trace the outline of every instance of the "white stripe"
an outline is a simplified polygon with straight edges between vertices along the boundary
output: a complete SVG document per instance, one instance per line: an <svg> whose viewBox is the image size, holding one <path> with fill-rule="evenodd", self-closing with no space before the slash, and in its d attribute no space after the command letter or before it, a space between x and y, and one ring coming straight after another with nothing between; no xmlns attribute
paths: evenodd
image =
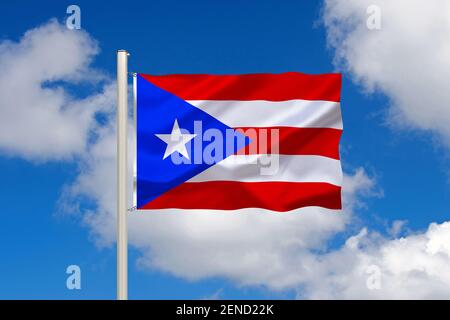
<svg viewBox="0 0 450 320"><path fill-rule="evenodd" d="M261 155L234 155L229 157L206 170L189 180L189 182L220 181L231 181L254 182L272 181L295 182L325 182L340 186L342 185L342 171L340 161L322 156L298 155Z"/></svg>
<svg viewBox="0 0 450 320"><path fill-rule="evenodd" d="M342 129L342 122L340 108L340 103L336 102L322 101L296 100L289 100L278 102L259 100L246 101L236 100L189 100L187 102L206 112L231 127L260 127L283 126L313 128L329 128Z"/></svg>

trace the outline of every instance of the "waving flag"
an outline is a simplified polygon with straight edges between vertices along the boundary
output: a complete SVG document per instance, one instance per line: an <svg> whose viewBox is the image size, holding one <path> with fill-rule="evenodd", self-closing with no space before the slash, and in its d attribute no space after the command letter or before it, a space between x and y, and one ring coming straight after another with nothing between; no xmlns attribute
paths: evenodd
<svg viewBox="0 0 450 320"><path fill-rule="evenodd" d="M282 212L309 206L316 206L332 209L341 209L341 195L342 173L339 157L339 142L342 131L340 104L341 74L311 75L291 72L280 74L215 75L172 75L158 76L137 74L137 209L162 209L166 208L232 210L247 208L258 208Z"/></svg>

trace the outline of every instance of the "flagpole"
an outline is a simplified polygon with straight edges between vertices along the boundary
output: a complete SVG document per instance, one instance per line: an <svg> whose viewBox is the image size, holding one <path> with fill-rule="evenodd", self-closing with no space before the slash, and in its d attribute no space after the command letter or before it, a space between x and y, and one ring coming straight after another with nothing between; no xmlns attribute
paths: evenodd
<svg viewBox="0 0 450 320"><path fill-rule="evenodd" d="M128 271L127 242L127 152L127 135L128 99L127 95L128 65L128 52L125 50L118 50L117 53L117 300L128 300Z"/></svg>

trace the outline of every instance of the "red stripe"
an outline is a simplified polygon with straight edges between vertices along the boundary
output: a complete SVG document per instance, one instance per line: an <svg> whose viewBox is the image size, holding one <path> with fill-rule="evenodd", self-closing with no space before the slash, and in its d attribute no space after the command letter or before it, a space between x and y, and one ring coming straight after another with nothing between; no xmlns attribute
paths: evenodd
<svg viewBox="0 0 450 320"><path fill-rule="evenodd" d="M326 183L266 182L245 182L223 181L208 181L210 182L184 183L153 200L140 208L138 209L162 209L167 208L190 209L233 210L245 208L260 208L275 211L284 212L303 207L311 206L315 206L333 209L341 209L341 187Z"/></svg>
<svg viewBox="0 0 450 320"><path fill-rule="evenodd" d="M237 154L273 154L296 155L316 155L323 156L339 160L339 144L342 130L329 128L307 128L285 127L260 127L256 128L235 128L235 129L251 138L252 142L247 147L240 150Z"/></svg>
<svg viewBox="0 0 450 320"><path fill-rule="evenodd" d="M311 75L295 72L289 72L280 74L257 74L235 75L207 75L203 74L185 75L169 75L157 76L144 74L140 74L143 78L157 86L176 95L185 100L261 100L278 101L298 99L309 100L320 100L340 102L341 74L329 74Z"/></svg>

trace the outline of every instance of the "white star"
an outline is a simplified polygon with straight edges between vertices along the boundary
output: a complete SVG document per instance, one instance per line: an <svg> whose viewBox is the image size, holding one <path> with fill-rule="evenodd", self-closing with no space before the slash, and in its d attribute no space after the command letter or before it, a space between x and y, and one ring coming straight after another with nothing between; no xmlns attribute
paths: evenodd
<svg viewBox="0 0 450 320"><path fill-rule="evenodd" d="M175 120L171 134L155 134L158 138L165 142L167 145L164 156L163 155L163 160L165 159L173 153L178 152L189 160L189 155L186 148L186 144L197 135L195 134L182 134L176 118Z"/></svg>

